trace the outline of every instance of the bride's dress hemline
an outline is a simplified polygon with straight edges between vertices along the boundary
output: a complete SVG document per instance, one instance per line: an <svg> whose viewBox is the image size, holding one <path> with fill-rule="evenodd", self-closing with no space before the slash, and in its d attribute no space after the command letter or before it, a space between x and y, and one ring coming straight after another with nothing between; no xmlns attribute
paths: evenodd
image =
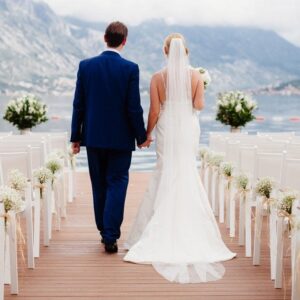
<svg viewBox="0 0 300 300"><path fill-rule="evenodd" d="M137 264L152 265L155 270L163 277L167 280L171 282L184 284L193 283L202 283L219 280L223 277L225 273L225 269L222 263L218 262L207 263L207 262L196 262L187 263L189 262L179 263L153 262L136 261L132 260L128 260L125 258L123 260L129 263ZM235 257L235 254L227 258L226 260L229 260Z"/></svg>

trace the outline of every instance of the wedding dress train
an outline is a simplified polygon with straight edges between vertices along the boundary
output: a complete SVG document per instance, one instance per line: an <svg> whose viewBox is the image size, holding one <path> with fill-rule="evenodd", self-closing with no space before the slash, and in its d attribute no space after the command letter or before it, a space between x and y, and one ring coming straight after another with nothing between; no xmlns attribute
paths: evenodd
<svg viewBox="0 0 300 300"><path fill-rule="evenodd" d="M157 165L144 198L141 205L125 246L129 250L124 259L125 261L142 264L152 264L156 271L169 281L184 283L206 282L222 278L225 270L220 262L231 259L237 255L227 248L223 241L205 191L200 179L196 164L196 159L200 129L197 113L193 110L190 92L187 87L190 86L190 71L184 72L189 63L183 59L183 44L175 38L171 43L167 73L169 89L167 95L167 99L162 107L160 116L156 126L156 139ZM178 72L183 75L178 77ZM177 61L181 59L181 64Z"/></svg>

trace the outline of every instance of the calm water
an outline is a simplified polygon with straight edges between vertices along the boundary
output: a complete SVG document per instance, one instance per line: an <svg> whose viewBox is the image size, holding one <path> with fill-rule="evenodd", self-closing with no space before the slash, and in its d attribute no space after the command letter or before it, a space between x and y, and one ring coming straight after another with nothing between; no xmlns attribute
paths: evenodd
<svg viewBox="0 0 300 300"><path fill-rule="evenodd" d="M258 131L295 131L297 135L300 135L300 122L290 120L291 118L300 117L300 96L277 96L259 95L254 97L258 103L259 109L256 113L257 116L262 117L260 121L255 121L246 126L245 130L251 133L255 133ZM72 97L52 97L44 97L43 100L49 105L49 115L50 119L48 123L38 126L35 131L70 131L71 114L72 106ZM228 128L214 120L215 112L215 97L207 97L206 102L206 107L200 115L201 133L200 142L205 144L208 143L208 131L228 131ZM142 171L151 170L155 165L155 144L148 149L143 151L139 150L134 153L132 166L131 170L137 170ZM16 131L13 127L1 118L0 121L0 131ZM77 162L80 167L86 168L87 164L84 148ZM149 102L148 98L145 94L142 98L142 106L143 104L146 120L149 107ZM0 96L0 105L1 113L3 115L4 107L11 98Z"/></svg>

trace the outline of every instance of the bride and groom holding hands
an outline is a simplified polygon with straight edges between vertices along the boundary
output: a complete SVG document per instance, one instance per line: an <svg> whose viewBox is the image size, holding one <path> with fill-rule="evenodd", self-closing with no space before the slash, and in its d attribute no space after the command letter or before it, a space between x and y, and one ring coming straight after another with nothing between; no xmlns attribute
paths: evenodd
<svg viewBox="0 0 300 300"><path fill-rule="evenodd" d="M153 75L150 86L150 106L147 129L145 130L139 90L139 70L138 65L123 58L120 53L125 45L128 32L127 26L120 22L112 22L106 29L104 38L108 48L98 56L81 61L79 65L73 108L71 140L74 153L78 153L81 147L86 145L90 177L92 185L95 219L106 252L113 253L118 251L117 241L121 234L120 229L122 222L132 154L136 143L139 148L148 147L153 140L152 132L155 128L156 140L157 166L152 176L125 245L128 251L123 260L134 263L151 264L164 277L170 281L184 283L205 282L222 278L225 270L220 262L231 259L237 255L227 248L223 241L204 189L199 177L196 162L200 132L197 110L201 110L204 105L204 85L199 72L190 67L188 59L188 50L183 36L177 33L171 34L165 39L163 50L167 59L166 67Z"/></svg>

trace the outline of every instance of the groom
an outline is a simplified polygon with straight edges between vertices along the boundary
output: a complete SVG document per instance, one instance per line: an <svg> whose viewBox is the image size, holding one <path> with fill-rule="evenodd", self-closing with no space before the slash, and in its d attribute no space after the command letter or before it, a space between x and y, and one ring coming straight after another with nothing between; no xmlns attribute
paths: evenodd
<svg viewBox="0 0 300 300"><path fill-rule="evenodd" d="M95 218L97 227L102 237L101 242L105 244L105 250L109 253L114 253L118 251L117 241L120 237L120 228L123 218L125 200L128 183L128 172L131 162L132 153L135 149L135 141L140 148L149 146L151 141L147 139L143 117L143 110L140 103L139 82L139 70L138 65L121 57L120 53L125 45L128 32L127 27L120 22L112 22L106 29L104 38L108 48L100 55L80 62L77 77L76 89L74 98L71 134L73 153L78 154L81 146L86 146L90 177L92 186Z"/></svg>

